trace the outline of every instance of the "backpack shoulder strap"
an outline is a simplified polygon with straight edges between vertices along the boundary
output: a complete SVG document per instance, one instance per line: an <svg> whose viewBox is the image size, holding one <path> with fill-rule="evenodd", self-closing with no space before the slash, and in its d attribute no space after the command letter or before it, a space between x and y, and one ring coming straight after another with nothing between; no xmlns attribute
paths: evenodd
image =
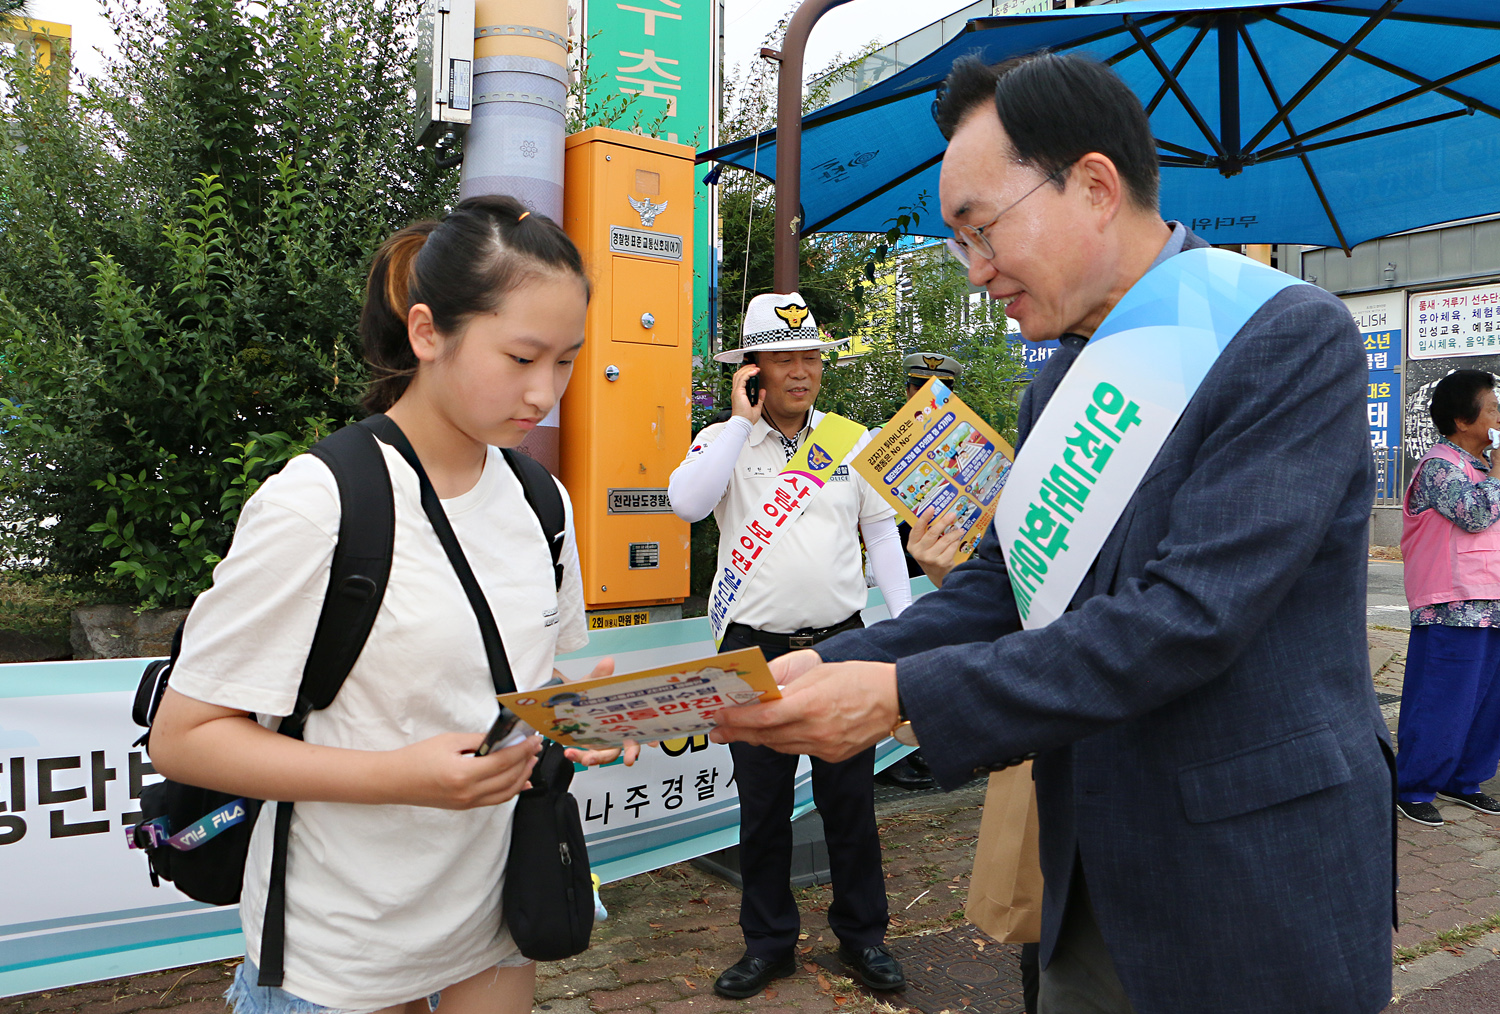
<svg viewBox="0 0 1500 1014"><path fill-rule="evenodd" d="M561 493L553 477L541 463L512 449L506 448L501 452L521 483L528 504L537 518L547 540L554 570L555 586L560 589L563 578L563 570L560 560L565 539L566 513Z"/></svg>
<svg viewBox="0 0 1500 1014"><path fill-rule="evenodd" d="M309 452L325 462L335 477L340 497L340 527L331 567L328 588L302 677L297 714L328 707L361 653L381 604L391 568L395 523L394 498L384 456L373 433L359 424L341 429L314 445Z"/></svg>
<svg viewBox="0 0 1500 1014"><path fill-rule="evenodd" d="M330 705L363 649L372 628L387 585L392 560L395 523L394 496L385 459L373 431L362 425L351 425L331 434L308 450L330 468L337 483L340 502L340 528L331 565L328 588L305 666L294 713L283 720L278 731L300 740L308 713ZM258 985L281 987L284 975L285 937L285 881L292 803L282 800L275 805L271 867L263 916Z"/></svg>

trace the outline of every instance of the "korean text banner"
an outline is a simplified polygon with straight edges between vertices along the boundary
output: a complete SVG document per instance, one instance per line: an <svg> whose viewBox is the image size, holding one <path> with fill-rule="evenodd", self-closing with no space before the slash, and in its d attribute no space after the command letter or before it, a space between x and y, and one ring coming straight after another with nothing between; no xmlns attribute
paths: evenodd
<svg viewBox="0 0 1500 1014"><path fill-rule="evenodd" d="M168 883L152 888L143 854L128 847L122 828L136 820L140 789L157 778L144 751L131 745L141 732L130 718L135 689L146 659L0 664L0 997L242 955L238 908L217 908L189 900ZM622 762L577 772L570 791L579 799L592 867L606 884L734 845L738 840L738 806L730 750L703 735L665 740L628 768ZM621 668L649 669L709 655L714 647L705 618L594 633L589 647L556 663L570 677L585 677L601 657L613 656ZM794 818L812 809L809 769L804 759L796 779ZM877 747L876 769L885 767L910 751L888 739ZM889 616L877 590L863 616L870 624ZM919 579L914 594L931 588Z"/></svg>
<svg viewBox="0 0 1500 1014"><path fill-rule="evenodd" d="M855 468L896 510L902 519L914 525L920 515L932 520L951 510L958 514L954 523L965 532L955 556L958 563L968 558L990 523L1016 453L992 428L939 380L931 379L907 402L853 462Z"/></svg>

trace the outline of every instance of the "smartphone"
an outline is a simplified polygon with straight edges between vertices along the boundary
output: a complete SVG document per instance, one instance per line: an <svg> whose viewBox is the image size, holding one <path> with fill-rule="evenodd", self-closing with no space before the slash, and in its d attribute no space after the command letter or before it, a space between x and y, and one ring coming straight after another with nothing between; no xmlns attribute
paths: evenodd
<svg viewBox="0 0 1500 1014"><path fill-rule="evenodd" d="M497 749L514 744L507 742L520 722L520 717L502 704L499 715L481 744L475 751L475 756L481 757L486 756Z"/></svg>
<svg viewBox="0 0 1500 1014"><path fill-rule="evenodd" d="M750 404L752 408L756 406L760 390L759 374L748 376L745 385L745 392Z"/></svg>

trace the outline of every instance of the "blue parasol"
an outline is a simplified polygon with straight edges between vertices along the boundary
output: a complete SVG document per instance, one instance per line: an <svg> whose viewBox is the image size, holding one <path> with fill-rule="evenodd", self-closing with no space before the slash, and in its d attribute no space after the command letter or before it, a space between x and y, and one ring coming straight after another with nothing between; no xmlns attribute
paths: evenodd
<svg viewBox="0 0 1500 1014"><path fill-rule="evenodd" d="M956 58L976 51L989 63L1042 49L1086 53L1111 65L1138 94L1150 115L1162 165L1162 211L1213 243L1295 243L1350 247L1367 239L1450 220L1500 212L1500 4L1490 0L1197 0L1137 0L1037 15L975 19L953 40L896 76L804 118L801 171L802 231L883 232L925 192L930 210L913 231L921 236L948 234L936 213L938 175L945 142L929 115L935 93ZM709 151L699 157L774 176L775 130Z"/></svg>

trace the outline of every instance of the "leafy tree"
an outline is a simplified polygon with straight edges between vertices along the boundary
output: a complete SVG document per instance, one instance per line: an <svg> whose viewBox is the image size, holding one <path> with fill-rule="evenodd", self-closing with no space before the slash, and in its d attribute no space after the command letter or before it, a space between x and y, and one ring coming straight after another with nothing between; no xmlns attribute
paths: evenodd
<svg viewBox="0 0 1500 1014"><path fill-rule="evenodd" d="M416 0L292 0L259 8L222 0L120 0L110 14L121 55L103 74L72 92L50 87L23 57L0 65L9 94L11 132L0 140L0 513L0 557L15 565L99 579L117 599L149 605L183 603L206 585L246 496L279 464L356 413L364 376L355 330L369 255L385 235L415 219L439 213L456 198L457 173L444 173L410 139L409 111Z"/></svg>
<svg viewBox="0 0 1500 1014"><path fill-rule="evenodd" d="M1006 338L1004 312L981 297L972 300L962 269L937 245L918 248L909 235L926 218L937 214L928 194L921 193L879 234L815 234L802 240L798 287L823 329L835 338L859 338L871 351L855 358L831 357L833 366L825 371L820 406L872 426L884 423L904 401L903 355L919 349L949 353L966 365L961 396L1003 433L1013 429L1023 362ZM736 344L745 306L755 295L773 291L774 185L755 173L726 167L719 180L723 256L720 293L721 334ZM752 136L775 125L777 74L771 63L759 60L726 83L724 138L730 140ZM873 42L850 58L838 57L815 76L803 99L805 112L824 106L840 72L875 49ZM714 391L716 405L727 404L727 379L713 366L700 369L695 386ZM704 407L695 414L695 429L708 422L714 409ZM785 24L769 35L765 44L776 46Z"/></svg>

